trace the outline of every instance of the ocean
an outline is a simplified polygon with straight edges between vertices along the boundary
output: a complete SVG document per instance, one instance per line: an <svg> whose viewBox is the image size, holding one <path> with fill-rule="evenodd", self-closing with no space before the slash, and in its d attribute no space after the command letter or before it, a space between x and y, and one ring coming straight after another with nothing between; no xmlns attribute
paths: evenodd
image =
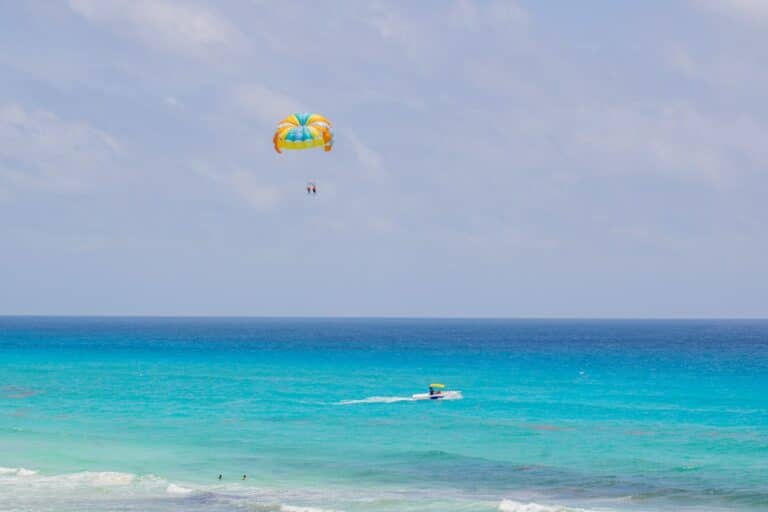
<svg viewBox="0 0 768 512"><path fill-rule="evenodd" d="M315 319L98 318L0 317L0 511L351 511L500 511L505 512L604 511L768 511L768 321ZM434 381L462 393L453 400L412 400Z"/></svg>

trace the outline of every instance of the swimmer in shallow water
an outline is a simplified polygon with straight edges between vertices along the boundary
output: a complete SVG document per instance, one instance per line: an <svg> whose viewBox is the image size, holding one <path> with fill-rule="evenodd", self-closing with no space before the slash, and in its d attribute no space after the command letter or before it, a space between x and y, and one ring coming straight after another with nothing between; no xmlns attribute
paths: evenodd
<svg viewBox="0 0 768 512"><path fill-rule="evenodd" d="M218 480L222 480L222 476L224 475L220 474L218 476Z"/></svg>
<svg viewBox="0 0 768 512"><path fill-rule="evenodd" d="M246 480L247 479L247 475L245 474L243 474L242 479L242 480Z"/></svg>

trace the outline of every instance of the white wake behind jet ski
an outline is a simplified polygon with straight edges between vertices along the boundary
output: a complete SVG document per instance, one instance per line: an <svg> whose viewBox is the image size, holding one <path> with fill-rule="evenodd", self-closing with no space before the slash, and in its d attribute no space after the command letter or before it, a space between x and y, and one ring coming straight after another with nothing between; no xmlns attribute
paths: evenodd
<svg viewBox="0 0 768 512"><path fill-rule="evenodd" d="M459 399L463 398L461 392L457 390L444 390L445 385L437 383L432 383L429 387L429 393L412 394L412 399L417 400L441 400Z"/></svg>

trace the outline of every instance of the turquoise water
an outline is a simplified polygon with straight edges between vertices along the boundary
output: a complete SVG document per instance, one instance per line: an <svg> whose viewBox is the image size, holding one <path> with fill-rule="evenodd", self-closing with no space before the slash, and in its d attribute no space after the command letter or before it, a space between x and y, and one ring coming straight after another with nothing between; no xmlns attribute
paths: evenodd
<svg viewBox="0 0 768 512"><path fill-rule="evenodd" d="M310 511L321 510L540 511L571 510L768 510L768 321L582 321L29 318L0 318L0 510L203 510ZM435 380L463 393L461 400L410 401Z"/></svg>

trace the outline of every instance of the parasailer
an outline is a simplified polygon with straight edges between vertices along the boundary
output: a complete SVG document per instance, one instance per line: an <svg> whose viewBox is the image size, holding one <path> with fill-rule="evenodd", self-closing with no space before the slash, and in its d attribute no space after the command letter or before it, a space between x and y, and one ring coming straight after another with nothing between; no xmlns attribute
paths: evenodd
<svg viewBox="0 0 768 512"><path fill-rule="evenodd" d="M273 137L274 148L277 153L282 153L282 150L301 150L322 147L326 153L333 148L334 138L331 121L319 114L309 113L295 113L285 118L279 122ZM317 195L317 189L314 182L308 182L306 187L307 195Z"/></svg>

